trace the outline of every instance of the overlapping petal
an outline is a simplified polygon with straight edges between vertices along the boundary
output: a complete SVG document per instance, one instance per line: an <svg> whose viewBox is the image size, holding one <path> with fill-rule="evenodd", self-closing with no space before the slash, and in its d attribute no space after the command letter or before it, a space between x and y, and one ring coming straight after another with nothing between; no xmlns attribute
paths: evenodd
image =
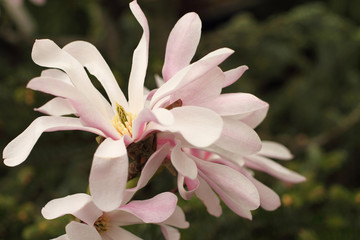
<svg viewBox="0 0 360 240"><path fill-rule="evenodd" d="M72 240L85 240L83 239L90 240L102 240L102 238L95 228L86 224L81 223L73 221L68 224L67 225L65 229L66 229L66 233L69 239Z"/></svg>
<svg viewBox="0 0 360 240"><path fill-rule="evenodd" d="M101 144L95 152L90 174L89 183L90 191L94 202L102 211L111 211L119 207L122 201L124 192L125 191L128 173L128 158L126 148L123 139L117 140L113 140L110 138L106 138Z"/></svg>

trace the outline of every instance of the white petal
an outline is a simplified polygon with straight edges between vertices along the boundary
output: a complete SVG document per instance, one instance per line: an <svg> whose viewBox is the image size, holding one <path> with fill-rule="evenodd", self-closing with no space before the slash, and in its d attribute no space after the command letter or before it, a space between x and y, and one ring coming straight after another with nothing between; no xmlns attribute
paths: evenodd
<svg viewBox="0 0 360 240"><path fill-rule="evenodd" d="M232 84L238 80L243 74L247 69L248 71L248 67L244 65L240 66L239 67L225 72L225 79L223 87L226 87Z"/></svg>
<svg viewBox="0 0 360 240"><path fill-rule="evenodd" d="M92 201L92 197L86 194L79 193L79 194L70 195L62 198L55 199L49 202L42 208L41 212L45 219L54 219L67 214L70 214L78 218L89 225L93 225L98 218L102 215L102 211L97 208Z"/></svg>
<svg viewBox="0 0 360 240"><path fill-rule="evenodd" d="M52 41L48 39L43 39L41 40L36 40L33 47L32 54L32 58L34 62L41 66L61 69L65 71L73 83L79 91L90 99L94 107L98 109L103 115L108 116L112 113L112 109L105 99L92 84L85 70L81 64L74 58L69 54L60 48Z"/></svg>
<svg viewBox="0 0 360 240"><path fill-rule="evenodd" d="M129 99L129 108L130 112L137 114L143 107L144 105L143 90L145 78L148 62L149 34L148 22L144 14L139 6L136 1L130 2L130 8L133 14L142 27L143 31L142 37L136 49L134 50L131 71L129 79L128 93Z"/></svg>
<svg viewBox="0 0 360 240"><path fill-rule="evenodd" d="M222 210L218 196L217 196L206 182L200 177L199 178L200 184L198 188L195 193L198 198L203 202L207 209L208 213L214 216L218 217L222 214Z"/></svg>
<svg viewBox="0 0 360 240"><path fill-rule="evenodd" d="M273 161L264 157L256 155L252 155L245 158L245 166L258 170L265 172L284 181L296 183L305 181L307 179L306 178L299 174L282 166L276 162Z"/></svg>
<svg viewBox="0 0 360 240"><path fill-rule="evenodd" d="M107 237L107 239L112 240L141 240L141 238L140 238L128 231L115 225L113 225L109 230L102 234L104 240L105 240L104 237Z"/></svg>
<svg viewBox="0 0 360 240"><path fill-rule="evenodd" d="M95 153L90 174L89 183L90 191L94 202L102 211L112 211L120 206L126 186L128 173L128 158L126 148L123 139L115 141L107 137L99 146Z"/></svg>
<svg viewBox="0 0 360 240"><path fill-rule="evenodd" d="M289 160L293 158L293 156L289 150L283 145L279 143L270 141L262 141L262 147L258 154L263 156L277 159L282 160Z"/></svg>
<svg viewBox="0 0 360 240"><path fill-rule="evenodd" d="M257 152L261 149L261 141L259 137L255 131L247 125L239 121L227 118L223 118L223 127L222 132L220 137L214 144L228 151L236 153L242 156L253 154Z"/></svg>
<svg viewBox="0 0 360 240"><path fill-rule="evenodd" d="M83 66L87 68L89 72L97 78L104 88L111 102L113 107L116 106L115 101L122 106L127 110L128 104L126 99L108 65L100 53L95 46L88 42L82 41L74 41L65 46L63 50L67 52L80 62Z"/></svg>
<svg viewBox="0 0 360 240"><path fill-rule="evenodd" d="M176 206L174 213L165 221L162 224L170 225L175 227L184 229L189 227L189 222L186 221L184 212L183 211L179 206Z"/></svg>
<svg viewBox="0 0 360 240"><path fill-rule="evenodd" d="M194 161L184 153L181 149L181 144L177 144L173 149L171 153L171 161L176 170L182 175L191 179L195 179L197 176L197 167Z"/></svg>
<svg viewBox="0 0 360 240"><path fill-rule="evenodd" d="M71 80L67 74L59 69L46 69L41 72L41 77L47 77L54 78L58 80L62 81L73 86L74 86Z"/></svg>
<svg viewBox="0 0 360 240"><path fill-rule="evenodd" d="M201 32L201 21L199 17L196 13L186 13L182 18L178 20L171 32L168 39L166 49L165 60L162 72L165 81L169 80L175 73L188 65L193 57L196 51L197 46L200 40Z"/></svg>
<svg viewBox="0 0 360 240"><path fill-rule="evenodd" d="M83 239L90 240L102 240L101 236L100 235L95 228L86 224L81 223L73 221L66 226L66 232L68 236L69 240L85 240Z"/></svg>
<svg viewBox="0 0 360 240"><path fill-rule="evenodd" d="M98 135L104 136L106 135L99 130L94 128L88 127L83 126L79 118L63 117L48 116L44 116L36 119L18 136L8 144L5 148L3 152L3 156L5 165L10 166L16 166L25 161L40 136L44 132L49 132L65 130L81 130L85 131L92 132Z"/></svg>
<svg viewBox="0 0 360 240"><path fill-rule="evenodd" d="M75 109L73 107L70 101L66 99L59 97L55 97L42 106L38 108L35 109L35 110L43 113L46 114L54 116L60 116L64 115L75 114L77 113Z"/></svg>
<svg viewBox="0 0 360 240"><path fill-rule="evenodd" d="M175 228L165 225L161 225L161 230L163 234L165 239L168 240L180 240L180 232Z"/></svg>
<svg viewBox="0 0 360 240"><path fill-rule="evenodd" d="M190 200L195 192L197 188L199 185L198 179L195 179L194 183L195 182L196 182L194 188L187 190L185 190L184 185L185 178L184 177L181 173L178 173L177 184L179 193L183 199L188 200Z"/></svg>

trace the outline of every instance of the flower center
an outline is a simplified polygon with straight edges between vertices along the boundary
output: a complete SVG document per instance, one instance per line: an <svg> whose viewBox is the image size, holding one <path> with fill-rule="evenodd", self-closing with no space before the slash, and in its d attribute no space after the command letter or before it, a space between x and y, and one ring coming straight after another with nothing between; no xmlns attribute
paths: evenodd
<svg viewBox="0 0 360 240"><path fill-rule="evenodd" d="M109 231L109 219L103 215L99 217L94 224L94 225L96 229L100 234L107 231L108 229Z"/></svg>
<svg viewBox="0 0 360 240"><path fill-rule="evenodd" d="M122 106L117 103L116 104L116 109L117 113L112 120L112 124L119 133L123 136L123 135L127 135L132 136L132 124L135 117L132 113L126 112Z"/></svg>

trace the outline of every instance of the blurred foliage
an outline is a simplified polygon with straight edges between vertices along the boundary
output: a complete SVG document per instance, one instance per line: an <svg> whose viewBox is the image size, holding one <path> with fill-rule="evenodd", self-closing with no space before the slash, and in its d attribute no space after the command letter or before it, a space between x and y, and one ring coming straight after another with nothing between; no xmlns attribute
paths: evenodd
<svg viewBox="0 0 360 240"><path fill-rule="evenodd" d="M254 211L254 221L243 220L224 206L224 214L219 218L209 216L201 203L195 198L187 202L179 200L191 224L190 229L182 230L182 239L287 239L301 240L334 239L357 239L360 233L360 181L358 156L360 152L359 136L360 104L360 2L356 0L298 1L256 1L172 0L170 5L167 0L138 0L148 18L151 32L150 57L147 84L150 89L154 87L153 74L161 72L167 36L176 20L185 12L194 11L199 13L203 21L204 31L196 59L211 51L224 46L234 49L235 53L222 66L225 70L246 63L250 68L238 82L227 88L228 92L250 92L270 103L269 115L257 130L263 139L279 141L288 146L296 156L294 160L283 164L307 177L307 182L296 185L285 184L262 173L256 173L257 178L273 188L281 196L282 206L274 212L267 212L261 209ZM32 110L47 101L51 97L25 89L28 81L39 74L41 69L32 62L30 56L33 41L37 38L50 38L61 46L73 40L81 39L89 41L97 46L111 67L122 89L126 89L132 53L138 42L141 33L140 28L129 10L127 1L92 1L48 0L45 6L36 6L24 0L24 10L35 28L32 33L22 31L12 13L5 7L4 0L0 1L0 149L27 127L39 114ZM58 220L44 221L40 212L42 206L51 199L86 190L92 155L97 145L94 135L78 132L43 133L27 161L16 168L0 167L0 239L15 240L21 239L34 240L48 239L64 233L64 227L71 218L66 216ZM145 197L176 186L171 175L164 171L144 190ZM154 225L136 225L128 228L146 239L161 239L160 228Z"/></svg>

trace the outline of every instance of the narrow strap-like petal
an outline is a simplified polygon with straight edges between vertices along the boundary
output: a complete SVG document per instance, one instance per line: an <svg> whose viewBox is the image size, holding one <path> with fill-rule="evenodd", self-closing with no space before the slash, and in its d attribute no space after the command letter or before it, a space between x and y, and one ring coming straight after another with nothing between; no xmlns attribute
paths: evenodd
<svg viewBox="0 0 360 240"><path fill-rule="evenodd" d="M48 116L44 116L36 119L18 136L8 144L5 148L3 152L3 156L5 165L10 166L16 166L25 161L40 136L44 132L51 132L65 130L79 130L86 131L94 133L98 135L105 136L105 134L99 130L91 127L83 126L79 118L65 117Z"/></svg>
<svg viewBox="0 0 360 240"><path fill-rule="evenodd" d="M144 14L138 4L136 0L130 3L130 8L133 14L143 29L143 33L139 43L133 54L132 66L130 75L129 80L128 92L129 100L129 108L130 112L137 114L144 106L144 97L143 90L145 78L148 62L149 34L149 29L147 20Z"/></svg>
<svg viewBox="0 0 360 240"><path fill-rule="evenodd" d="M191 60L195 54L201 35L201 21L199 17L196 13L187 13L181 18L177 22L171 32L168 39L166 49L164 65L162 70L162 74L165 81L169 80L175 73L190 64Z"/></svg>
<svg viewBox="0 0 360 240"><path fill-rule="evenodd" d="M119 210L125 211L131 213L142 220L145 223L159 223L164 221L170 217L174 212L176 207L177 201L177 197L173 193L167 192L159 194L152 198L147 200L137 201L132 201L125 205L120 207Z"/></svg>
<svg viewBox="0 0 360 240"><path fill-rule="evenodd" d="M77 113L75 109L73 107L70 101L67 99L59 97L55 97L46 103L42 106L38 108L33 109L48 115L57 116L67 115L71 114L75 114Z"/></svg>
<svg viewBox="0 0 360 240"><path fill-rule="evenodd" d="M120 140L112 140L111 138L107 138L99 146L95 153L90 172L89 183L90 191L94 202L102 211L112 211L120 206L126 186L128 174L128 161L129 163L126 148L122 137Z"/></svg>
<svg viewBox="0 0 360 240"><path fill-rule="evenodd" d="M107 231L102 234L103 240L140 240L142 239L138 237L132 233L126 230L115 225L112 225L108 231Z"/></svg>
<svg viewBox="0 0 360 240"><path fill-rule="evenodd" d="M198 198L203 202L207 209L208 213L214 216L219 217L222 213L222 209L220 203L220 201L218 197L206 182L206 181L200 177L198 178L200 183L198 188L195 193Z"/></svg>
<svg viewBox="0 0 360 240"><path fill-rule="evenodd" d="M78 194L70 195L65 197L52 200L43 207L41 211L42 215L47 219L54 219L65 215L70 214L78 218L82 221L92 226L98 218L103 214L102 211L97 208L92 201L92 197L87 194L79 193Z"/></svg>
<svg viewBox="0 0 360 240"><path fill-rule="evenodd" d="M180 240L180 233L177 229L167 225L163 224L162 226L161 224L161 230L165 239L168 240Z"/></svg>
<svg viewBox="0 0 360 240"><path fill-rule="evenodd" d="M171 216L163 222L161 223L164 224L184 229L189 227L189 222L186 221L185 214L183 210L178 206L176 206L175 210Z"/></svg>
<svg viewBox="0 0 360 240"><path fill-rule="evenodd" d="M184 187L185 177L180 173L178 173L177 182L178 189L179 193L183 199L188 200L190 200L194 194L199 185L199 183L198 179L192 180L195 184L194 185L192 189L186 190Z"/></svg>
<svg viewBox="0 0 360 240"><path fill-rule="evenodd" d="M302 182L306 180L306 178L299 174L295 172L284 167L276 162L269 159L265 157L257 155L251 155L253 156L248 156L244 158L245 160L245 166L258 170L265 172L284 181L295 183Z"/></svg>
<svg viewBox="0 0 360 240"><path fill-rule="evenodd" d="M106 134L107 137L111 137L115 139L119 139L119 135L111 123L111 119L101 113L98 108L94 107L88 97L82 94L78 89L73 86L66 83L60 80L48 77L40 77L32 79L28 84L27 87L34 90L40 91L57 96L65 98L69 100L83 122L85 126L93 127L99 129Z"/></svg>
<svg viewBox="0 0 360 240"><path fill-rule="evenodd" d="M128 106L126 105L128 104L126 99L108 65L100 53L95 46L88 42L82 41L74 41L65 46L65 47L62 49L70 54L80 62L83 66L87 68L89 72L97 78L104 88L114 108L116 102L122 106L127 110Z"/></svg>
<svg viewBox="0 0 360 240"><path fill-rule="evenodd" d="M81 64L73 57L70 54L63 50L52 41L48 39L44 39L40 40L36 40L33 47L32 54L32 58L34 62L41 66L62 69L69 77L73 83L76 88L91 100L93 107L98 109L101 113L108 116L112 114L112 109L106 100L93 85L90 80L85 70Z"/></svg>
<svg viewBox="0 0 360 240"><path fill-rule="evenodd" d="M293 156L289 150L283 145L279 143L270 141L262 141L262 147L258 154L263 156L277 159L282 160L289 160L293 158Z"/></svg>
<svg viewBox="0 0 360 240"><path fill-rule="evenodd" d="M243 74L247 69L248 71L248 67L244 65L243 65L233 69L229 70L225 72L225 79L223 87L226 87L232 84L238 80Z"/></svg>

